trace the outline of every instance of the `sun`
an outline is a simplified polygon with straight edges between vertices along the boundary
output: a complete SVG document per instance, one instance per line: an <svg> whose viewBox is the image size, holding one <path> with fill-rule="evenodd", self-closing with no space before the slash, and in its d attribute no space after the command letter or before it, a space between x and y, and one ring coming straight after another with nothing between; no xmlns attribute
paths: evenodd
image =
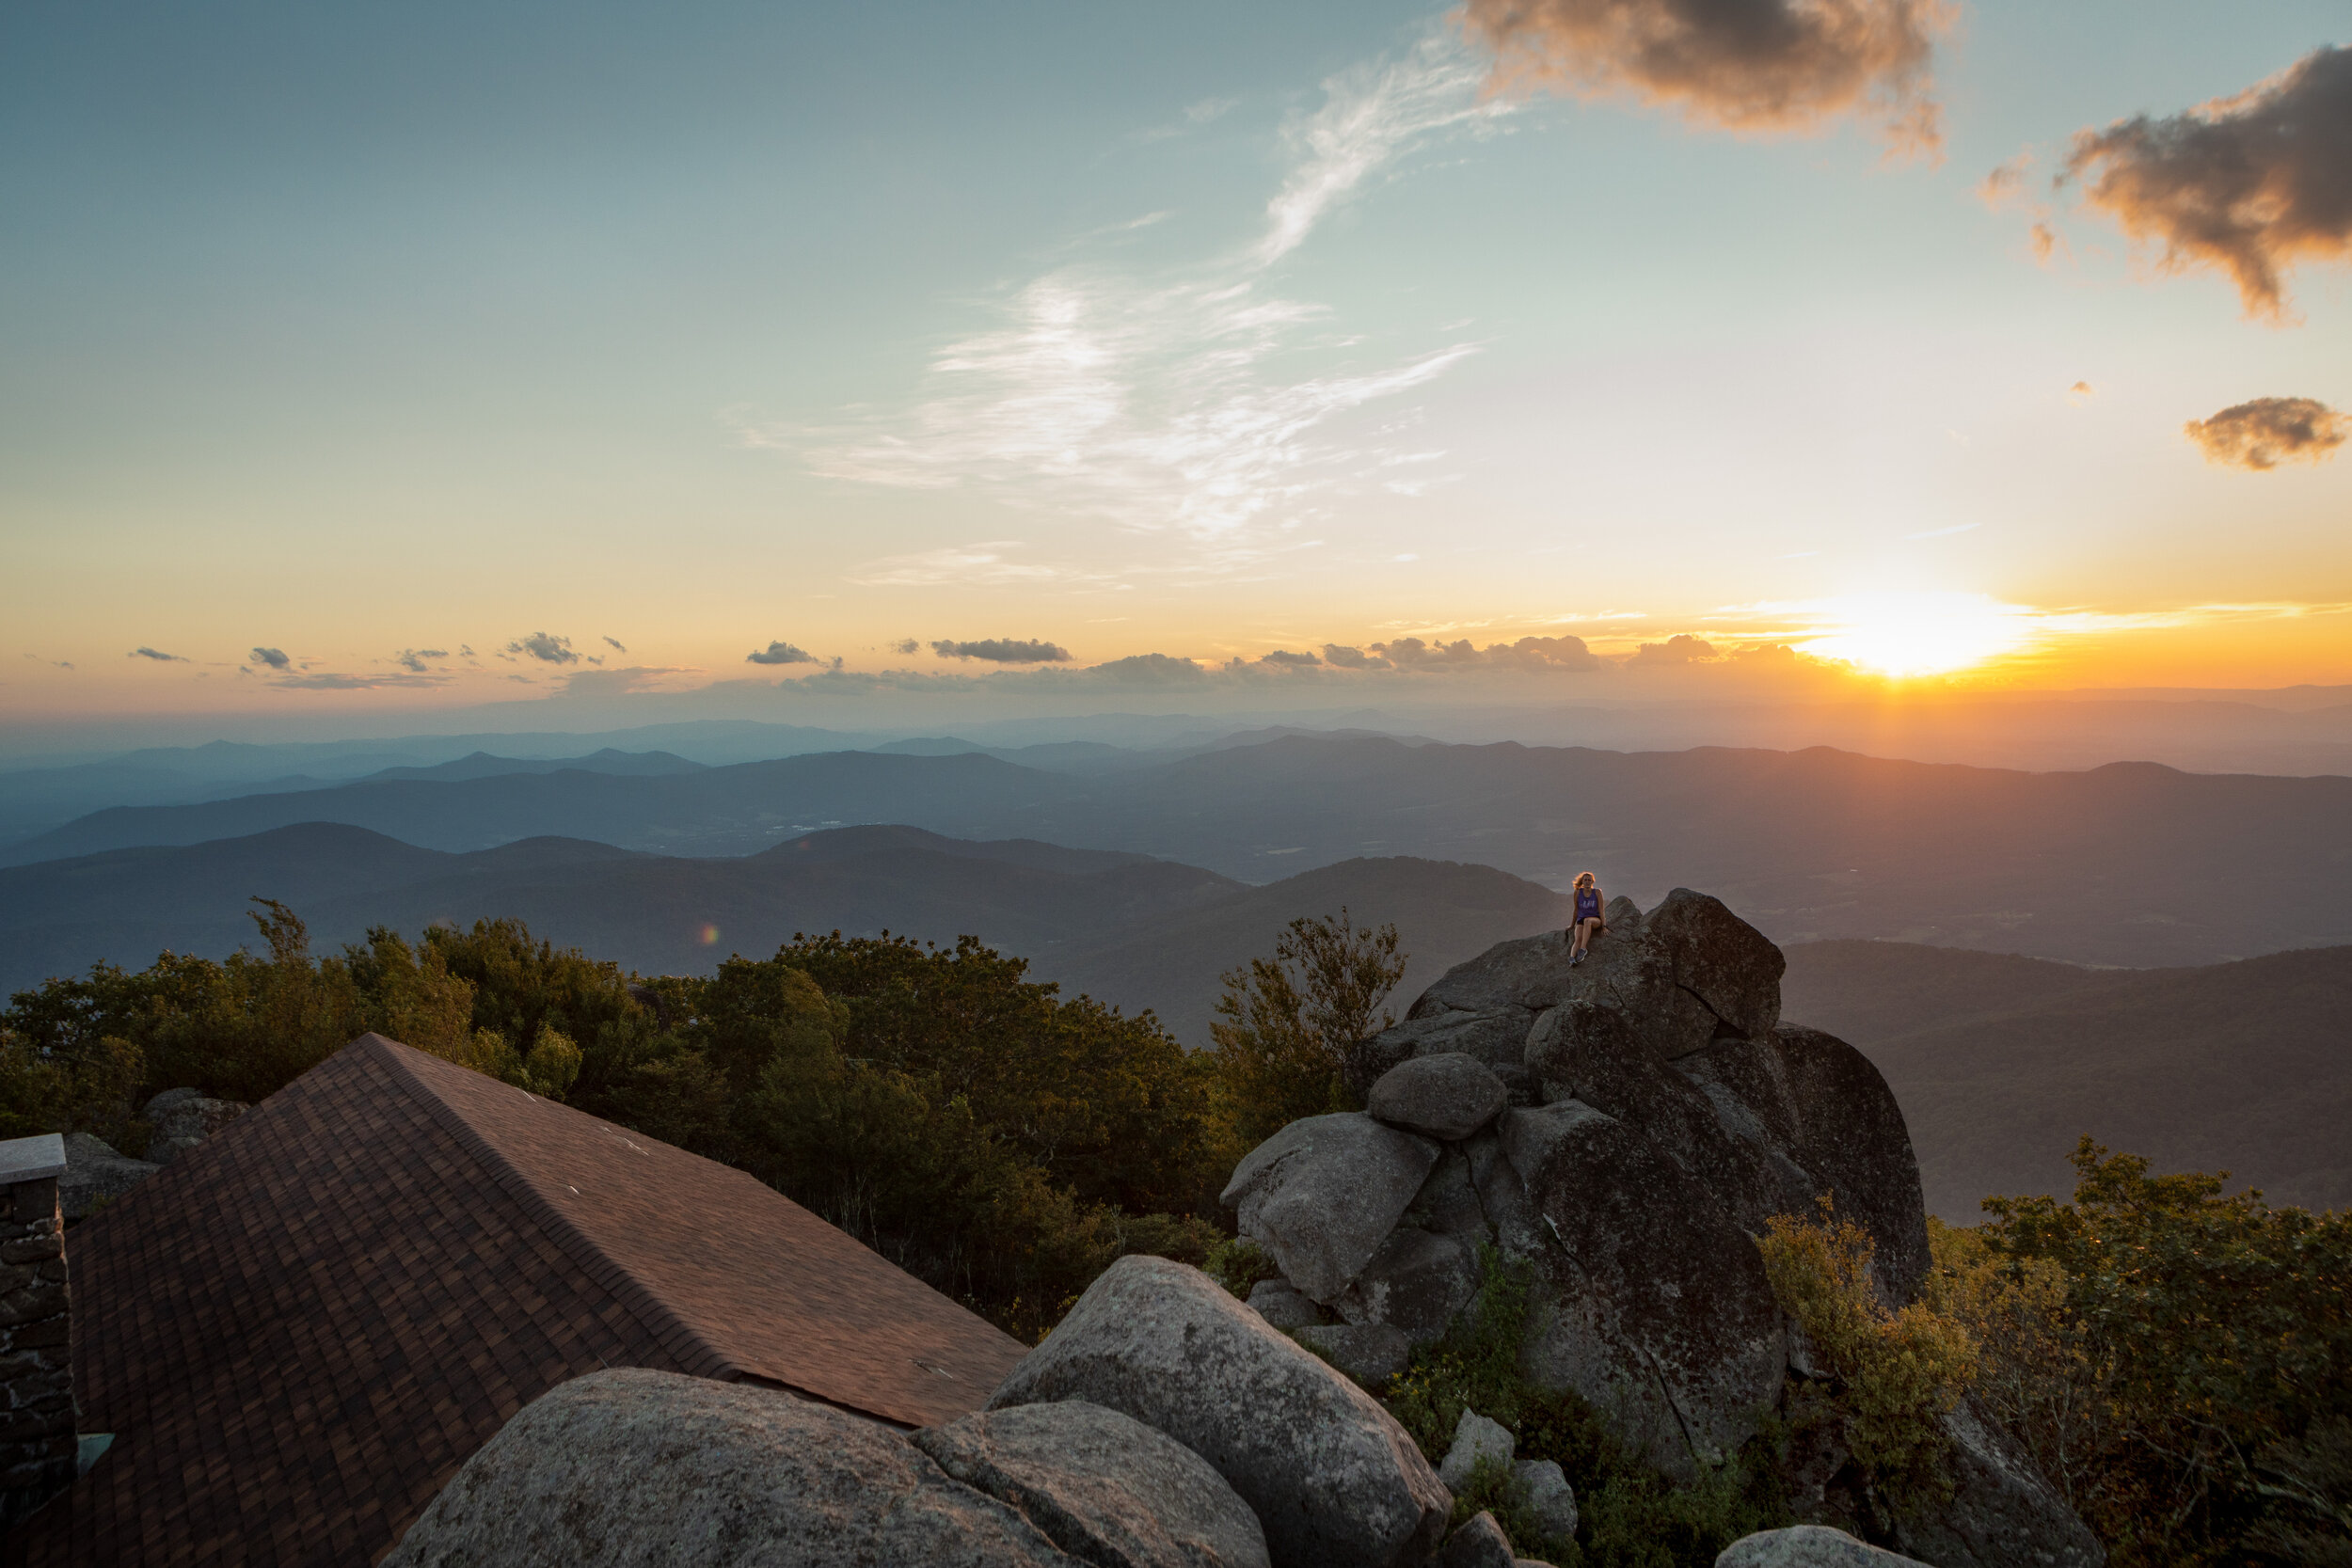
<svg viewBox="0 0 2352 1568"><path fill-rule="evenodd" d="M2024 647L2031 640L2032 625L2026 610L1979 594L1953 592L1890 592L1847 594L1820 604L1821 631L1802 644L1804 651L1898 678L1947 673L1967 669Z"/></svg>

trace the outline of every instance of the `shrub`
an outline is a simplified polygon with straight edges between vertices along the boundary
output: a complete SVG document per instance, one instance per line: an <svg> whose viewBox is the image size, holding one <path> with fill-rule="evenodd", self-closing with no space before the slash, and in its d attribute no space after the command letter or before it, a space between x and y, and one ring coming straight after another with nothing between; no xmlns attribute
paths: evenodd
<svg viewBox="0 0 2352 1568"><path fill-rule="evenodd" d="M1809 1338L1835 1378L1831 1399L1846 1445L1873 1481L1898 1506L1949 1496L1942 1420L1958 1403L1977 1370L1977 1347L1962 1322L1918 1301L1891 1312L1881 1299L1870 1272L1876 1243L1866 1229L1837 1216L1825 1196L1819 1224L1784 1214L1772 1217L1758 1244L1774 1295Z"/></svg>
<svg viewBox="0 0 2352 1568"><path fill-rule="evenodd" d="M1253 1287L1263 1280L1283 1278L1279 1266L1253 1240L1224 1237L1207 1250L1202 1268L1232 1295L1247 1300Z"/></svg>
<svg viewBox="0 0 2352 1568"><path fill-rule="evenodd" d="M1342 1076L1344 1053L1353 1043L1393 1023L1393 1016L1381 1006L1406 967L1394 926L1354 928L1344 907L1336 916L1291 921L1270 958L1257 958L1221 977L1225 989L1216 1006L1214 1070L1241 1150L1252 1148L1295 1118L1357 1108Z"/></svg>

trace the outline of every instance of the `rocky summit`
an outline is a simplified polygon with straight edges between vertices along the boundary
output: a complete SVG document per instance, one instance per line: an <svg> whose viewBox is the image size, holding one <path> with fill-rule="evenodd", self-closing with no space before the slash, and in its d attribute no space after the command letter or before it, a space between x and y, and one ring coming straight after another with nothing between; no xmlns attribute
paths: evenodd
<svg viewBox="0 0 2352 1568"><path fill-rule="evenodd" d="M1482 1246L1532 1264L1535 1301L1520 1370L1533 1384L1580 1393L1670 1473L1688 1476L1740 1446L1816 1370L1772 1293L1756 1241L1774 1214L1814 1216L1822 1198L1875 1240L1874 1284L1889 1308L1911 1302L1931 1265L1918 1171L1899 1108L1869 1060L1840 1039L1780 1019L1781 952L1713 897L1679 889L1645 914L1623 897L1608 906L1605 933L1580 965L1558 932L1504 942L1443 975L1393 1027L1354 1048L1346 1077L1369 1110L1295 1122L1244 1159L1225 1195L1241 1230L1272 1257L1293 1292L1323 1317L1421 1344L1436 1340L1477 1293ZM2094 1564L2103 1555L2092 1536L1993 1425L1964 1403L1947 1420L1957 1494L1939 1514L1912 1524L1902 1544L1947 1566ZM1791 1468L1798 1505L1832 1517L1853 1472L1836 1447Z"/></svg>

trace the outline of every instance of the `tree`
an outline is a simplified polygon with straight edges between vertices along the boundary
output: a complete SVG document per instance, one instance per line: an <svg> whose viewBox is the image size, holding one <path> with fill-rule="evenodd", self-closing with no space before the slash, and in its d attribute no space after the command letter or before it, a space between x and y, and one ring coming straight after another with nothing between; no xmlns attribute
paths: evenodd
<svg viewBox="0 0 2352 1568"><path fill-rule="evenodd" d="M2072 1204L2045 1196L1987 1198L1988 1220L1963 1252L1947 1246L1938 1263L2005 1288L1985 1297L2012 1311L2042 1299L2041 1323L2026 1335L1998 1321L1986 1324L1989 1357L2021 1390L2005 1411L2014 1430L2106 1543L2118 1565L2244 1563L2266 1538L2343 1532L2340 1435L2352 1404L2352 1214L2270 1208L2257 1191L2224 1196L2225 1175L2153 1174L2147 1159L2109 1151L2085 1136L2071 1158L2078 1177Z"/></svg>
<svg viewBox="0 0 2352 1568"><path fill-rule="evenodd" d="M1220 1089L1244 1148L1300 1117L1356 1108L1342 1075L1347 1048L1395 1022L1383 1005L1406 967L1393 923L1375 929L1353 927L1344 906L1337 916L1295 919L1277 942L1272 958L1259 958L1226 974L1212 1030Z"/></svg>

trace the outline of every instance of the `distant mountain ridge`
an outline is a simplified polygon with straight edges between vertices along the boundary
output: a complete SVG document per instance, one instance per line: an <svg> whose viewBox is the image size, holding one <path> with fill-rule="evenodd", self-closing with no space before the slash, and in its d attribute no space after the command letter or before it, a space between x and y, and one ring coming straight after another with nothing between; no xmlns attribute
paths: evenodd
<svg viewBox="0 0 2352 1568"><path fill-rule="evenodd" d="M898 933L949 944L965 933L1032 962L1033 974L1129 1008L1153 1008L1188 1044L1204 1045L1221 974L1266 951L1288 920L1350 908L1359 924L1399 923L1413 960L1406 984L1424 984L1470 951L1565 920L1560 895L1491 868L1412 860L1359 860L1257 888L1194 867L1128 852L1075 849L1034 841L966 842L895 824L808 833L753 856L723 859L664 858L580 840L540 837L464 854L420 848L359 828L319 822L190 847L142 847L0 870L0 993L105 961L137 969L165 948L219 958L255 938L245 912L253 893L282 899L303 916L324 951L384 924L413 937L429 924L516 915L541 936L646 973L705 973L732 952L765 958L798 932Z"/></svg>
<svg viewBox="0 0 2352 1568"><path fill-rule="evenodd" d="M644 779L570 770L453 781L388 780L193 805L104 810L15 847L0 863L22 863L130 846L240 837L305 820L340 820L428 847L462 852L548 833L669 855L738 856L826 827L893 821L968 841L1022 838L1152 855L1255 883L1356 858L1399 856L1500 865L1555 888L1584 868L1646 905L1676 884L1713 889L1778 942L1885 937L2118 965L2181 964L2352 941L2352 779L2187 774L2149 764L2117 764L2081 773L2039 773L1884 761L1835 751L1634 752L1288 736L1091 777L1023 767L977 752L937 756L831 752Z"/></svg>
<svg viewBox="0 0 2352 1568"><path fill-rule="evenodd" d="M2071 1194L2066 1155L2084 1132L2115 1149L2144 1155L2163 1170L2231 1170L2235 1186L2260 1186L2275 1202L2323 1208L2352 1207L2352 945L2296 951L2211 966L2135 971L2090 970L2019 957L1888 942L1834 942L1788 947L1783 1016L1831 1031L1865 1050L1888 1079L1913 1129L1930 1211L1955 1224L1976 1224L1985 1194Z"/></svg>

